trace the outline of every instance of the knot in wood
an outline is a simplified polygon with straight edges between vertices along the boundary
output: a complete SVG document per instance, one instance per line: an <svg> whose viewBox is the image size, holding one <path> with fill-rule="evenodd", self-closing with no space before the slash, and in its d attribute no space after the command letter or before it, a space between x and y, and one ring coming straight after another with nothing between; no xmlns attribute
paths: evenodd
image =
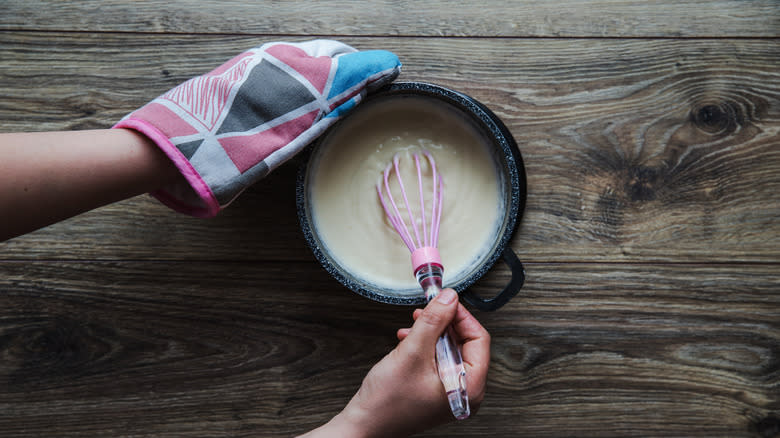
<svg viewBox="0 0 780 438"><path fill-rule="evenodd" d="M739 110L733 105L727 102L723 102L718 104L708 104L696 107L692 110L690 118L696 127L705 132L712 135L728 135L735 131L739 124Z"/></svg>
<svg viewBox="0 0 780 438"><path fill-rule="evenodd" d="M656 193L659 177L659 173L655 168L638 165L640 166L632 166L628 168L628 177L626 181L625 190L627 195L630 200L635 202L640 201L651 201L656 199Z"/></svg>
<svg viewBox="0 0 780 438"><path fill-rule="evenodd" d="M17 369L11 373L10 378L14 385L45 385L54 380L82 375L110 354L112 347L94 332L102 332L100 328L89 326L81 322L67 318L55 318L24 327L14 333L11 342L20 348L10 348L17 354L10 360L19 364Z"/></svg>

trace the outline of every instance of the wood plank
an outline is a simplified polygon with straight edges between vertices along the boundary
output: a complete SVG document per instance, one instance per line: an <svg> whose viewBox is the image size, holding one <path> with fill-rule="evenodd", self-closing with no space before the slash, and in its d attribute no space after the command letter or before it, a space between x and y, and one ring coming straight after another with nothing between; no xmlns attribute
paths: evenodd
<svg viewBox="0 0 780 438"><path fill-rule="evenodd" d="M774 40L574 40L349 38L345 41L361 48L387 48L398 53L405 65L401 80L424 80L459 89L483 101L503 118L519 142L528 173L529 199L524 221L512 244L525 261L645 261L668 262L707 261L777 262L780 252L780 120L780 77L776 70L780 49ZM260 42L255 38L218 36L206 37L69 33L1 33L0 56L6 66L0 73L0 116L5 131L104 128L158 94L196 74L203 73L244 48ZM219 219L204 222L169 213L144 197L126 201L0 245L2 259L56 258L111 259L312 260L296 228L292 193L296 170L293 162L246 194Z"/></svg>
<svg viewBox="0 0 780 438"><path fill-rule="evenodd" d="M0 428L5 436L289 436L325 421L339 410L357 388L365 372L393 346L395 329L410 323L410 309L374 303L345 290L312 263L109 262L79 263L38 262L1 262L0 269ZM777 426L780 412L780 274L776 265L617 265L613 264L529 264L527 286L505 309L477 315L494 337L487 399L478 415L468 422L437 429L421 436L655 436L759 436ZM487 293L507 280L498 272L485 279L477 289Z"/></svg>
<svg viewBox="0 0 780 438"><path fill-rule="evenodd" d="M734 0L705 1L701 0L643 2L606 0L545 2L500 0L487 3L469 2L390 0L374 1L369 5L361 1L348 0L311 2L303 0L287 1L228 2L166 1L125 2L96 0L64 3L54 0L12 0L4 2L0 22L0 30L73 30L172 33L218 33L241 34L433 36L634 37L693 37L780 36L780 6L773 0L738 1Z"/></svg>

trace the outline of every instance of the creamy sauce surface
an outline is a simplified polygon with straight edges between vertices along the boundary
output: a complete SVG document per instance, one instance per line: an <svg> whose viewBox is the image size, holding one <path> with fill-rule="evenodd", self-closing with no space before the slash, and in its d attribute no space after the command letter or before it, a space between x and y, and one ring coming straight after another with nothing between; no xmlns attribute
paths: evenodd
<svg viewBox="0 0 780 438"><path fill-rule="evenodd" d="M321 241L335 261L356 278L399 295L421 294L413 275L409 250L387 220L378 198L376 187L385 168L399 154L403 180L415 217L420 218L417 177L412 155L424 149L431 153L444 182L443 205L438 245L444 266L444 286L463 279L486 257L497 237L503 206L499 174L485 138L465 117L444 103L416 97L387 97L367 102L332 131L316 151L307 179L312 224ZM429 210L432 191L432 180L429 167L423 166L424 195ZM391 188L397 202L402 202L397 186L393 181Z"/></svg>

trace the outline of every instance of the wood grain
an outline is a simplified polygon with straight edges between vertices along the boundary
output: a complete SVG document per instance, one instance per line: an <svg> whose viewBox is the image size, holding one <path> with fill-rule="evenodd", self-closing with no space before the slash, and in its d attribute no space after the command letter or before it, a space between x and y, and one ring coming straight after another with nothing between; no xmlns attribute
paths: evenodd
<svg viewBox="0 0 780 438"><path fill-rule="evenodd" d="M56 436L289 436L321 423L339 410L357 388L365 372L394 345L395 329L409 324L411 309L374 303L344 289L309 263L117 262L43 263L0 263L0 403L0 429L6 437L43 436L56 429ZM488 399L478 416L466 423L444 427L420 436L477 436L488 433L499 436L747 436L776 423L780 405L780 276L775 266L643 265L566 264L530 264L527 284L522 293L499 312L477 315L494 337ZM491 291L506 280L499 274L486 278L478 288Z"/></svg>
<svg viewBox="0 0 780 438"><path fill-rule="evenodd" d="M0 5L0 131L104 128L157 95L260 42L334 37L361 49L385 48L396 52L405 64L401 79L434 82L465 92L484 102L506 122L521 147L528 175L528 206L512 246L526 264L527 281L520 294L498 312L477 314L493 338L487 398L477 417L419 434L423 437L526 436L628 437L780 437L780 150L780 3L775 1L695 0L648 2L597 0L460 2L395 0L164 2L8 0ZM300 156L251 188L217 218L203 221L174 213L145 196L126 200L0 244L0 437L231 437L292 436L323 423L344 406L370 367L395 345L395 329L409 325L411 309L374 303L341 287L314 260L297 227L294 194ZM471 290L486 297L507 284L510 273L500 262Z"/></svg>
<svg viewBox="0 0 780 438"><path fill-rule="evenodd" d="M438 0L418 2L408 0L354 1L237 1L203 2L190 0L133 2L92 0L67 3L54 0L14 0L4 2L0 22L0 30L76 30L167 33L240 34L408 36L530 37L701 37L779 36L780 32L780 6L773 0L738 1L734 0L705 1L701 0L643 2L614 0L540 2L499 0L490 2L489 6L476 2Z"/></svg>
<svg viewBox="0 0 780 438"><path fill-rule="evenodd" d="M777 262L780 251L780 104L779 46L772 40L524 40L351 38L346 41L362 48L387 48L397 52L406 65L401 79L435 82L461 90L483 101L503 118L520 144L528 175L528 204L521 229L512 244L525 261L706 261ZM243 37L1 33L0 58L8 61L0 74L0 118L7 130L104 128L161 92L222 62L226 58L260 41ZM292 196L296 171L294 161L246 194L217 220L199 221L172 214L145 198L133 199L0 245L0 258L95 258L258 260L310 260L296 227ZM268 232L280 237L268 240Z"/></svg>

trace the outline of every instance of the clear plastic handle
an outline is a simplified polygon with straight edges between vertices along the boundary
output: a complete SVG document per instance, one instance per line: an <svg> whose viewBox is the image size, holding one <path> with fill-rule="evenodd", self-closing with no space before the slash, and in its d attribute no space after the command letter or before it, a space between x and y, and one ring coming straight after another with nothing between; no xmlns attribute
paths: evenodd
<svg viewBox="0 0 780 438"><path fill-rule="evenodd" d="M470 410L466 385L466 373L459 347L454 341L454 335L450 325L436 342L436 358L438 373L444 387L452 413L458 421L470 417ZM436 297L442 288L442 269L439 265L429 264L420 267L416 273L417 280L425 292L426 298L429 301Z"/></svg>
<svg viewBox="0 0 780 438"><path fill-rule="evenodd" d="M460 351L453 341L453 337L446 332L438 339L436 346L436 357L439 376L444 386L452 413L459 420L468 418L470 414L470 410L466 388L466 373L462 361Z"/></svg>

